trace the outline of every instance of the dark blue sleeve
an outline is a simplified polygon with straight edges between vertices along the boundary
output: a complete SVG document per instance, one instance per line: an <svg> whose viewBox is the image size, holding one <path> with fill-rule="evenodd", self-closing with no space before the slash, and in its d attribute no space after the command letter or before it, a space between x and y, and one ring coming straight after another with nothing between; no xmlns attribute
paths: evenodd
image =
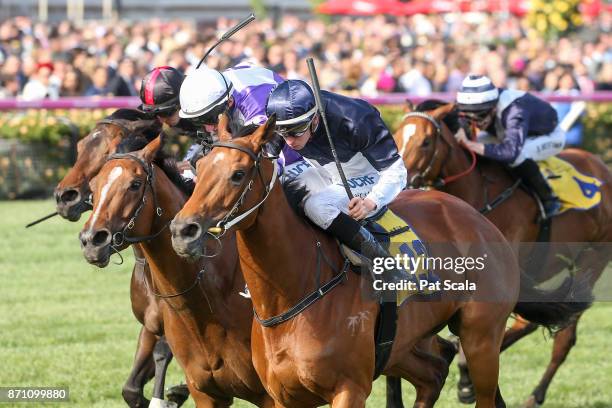
<svg viewBox="0 0 612 408"><path fill-rule="evenodd" d="M485 144L484 156L488 157L500 162L511 163L517 158L523 146L528 130L529 116L529 112L517 104L512 104L502 113L502 125L505 130L505 134L501 143L497 144Z"/></svg>
<svg viewBox="0 0 612 408"><path fill-rule="evenodd" d="M350 149L356 152L361 152L368 161L376 170L381 171L387 168L399 159L399 155L396 144L389 130L383 121L378 111L373 106L369 105L361 111L359 116L348 122L348 128L350 136Z"/></svg>

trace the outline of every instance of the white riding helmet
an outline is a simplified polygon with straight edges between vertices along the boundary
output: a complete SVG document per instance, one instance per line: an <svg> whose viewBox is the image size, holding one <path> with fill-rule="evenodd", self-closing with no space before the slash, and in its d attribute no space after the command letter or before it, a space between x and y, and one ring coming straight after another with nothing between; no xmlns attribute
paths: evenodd
<svg viewBox="0 0 612 408"><path fill-rule="evenodd" d="M181 109L178 115L182 118L192 118L200 116L210 111L215 107L227 101L233 89L231 81L224 76L221 72L202 66L194 71L186 77L181 86L179 96Z"/></svg>

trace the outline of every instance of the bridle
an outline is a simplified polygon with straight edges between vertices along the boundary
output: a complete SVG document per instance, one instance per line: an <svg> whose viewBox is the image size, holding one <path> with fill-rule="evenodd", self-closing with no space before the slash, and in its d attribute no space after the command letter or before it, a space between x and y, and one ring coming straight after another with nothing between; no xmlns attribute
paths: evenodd
<svg viewBox="0 0 612 408"><path fill-rule="evenodd" d="M125 243L131 244L145 242L155 238L161 234L168 226L170 222L166 223L160 230L153 234L139 237L127 236L127 231L133 229L136 220L144 207L146 203L146 191L148 186L151 191L156 216L161 217L163 212L158 203L154 186L154 176L153 165L144 161L136 155L129 153L115 153L107 158L107 162L112 160L127 159L133 160L141 166L147 176L140 203L133 213L126 225L118 232L112 234L112 243L115 248Z"/></svg>
<svg viewBox="0 0 612 408"><path fill-rule="evenodd" d="M210 233L219 237L232 227L247 217L263 204L268 197L277 179L278 173L278 164L274 157L263 156L263 150L257 154L252 150L237 143L218 141L211 144L211 150L220 147L238 150L248 155L254 162L252 169L251 167L250 177L240 195L228 213L213 227L209 229ZM236 216L237 211L241 208L248 194L252 189L256 176L258 175L261 182L265 187L264 197L259 202L249 209ZM272 159L274 166L273 173L270 182L266 185L261 168L262 159Z"/></svg>
<svg viewBox="0 0 612 408"><path fill-rule="evenodd" d="M432 181L426 181L430 176L436 163L444 161L452 148L449 142L443 137L441 124L432 116L424 112L409 112L404 116L404 120L414 117L426 120L432 124L436 130L434 138L434 152L428 165L424 171L416 173L408 182L408 187L413 188L417 188L417 186L422 186L430 188L440 188L469 174L475 167L477 159L475 153L468 149L471 155L472 163L468 169L457 174L445 177L438 176ZM438 140L445 144L447 148L445 157L440 157L442 149L438 149Z"/></svg>

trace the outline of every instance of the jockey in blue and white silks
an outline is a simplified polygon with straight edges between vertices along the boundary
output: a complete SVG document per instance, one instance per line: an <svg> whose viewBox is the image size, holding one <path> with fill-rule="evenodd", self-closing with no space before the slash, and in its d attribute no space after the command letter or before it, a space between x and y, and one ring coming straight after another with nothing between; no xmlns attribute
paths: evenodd
<svg viewBox="0 0 612 408"><path fill-rule="evenodd" d="M335 148L350 187L355 197L350 202L334 161L326 133L316 110L313 92L308 84L299 80L288 80L275 87L269 97L266 110L268 116L276 114L277 134L283 137L289 149L284 148L285 164L285 178L306 188L307 193L302 203L306 216L316 224L338 238L341 242L371 258L389 256L385 251L358 221L374 214L394 199L406 185L407 172L391 134L375 107L364 101L328 92L322 90L322 100Z"/></svg>
<svg viewBox="0 0 612 408"><path fill-rule="evenodd" d="M216 134L219 114L226 111L230 114L229 130L234 137L244 134L247 128L260 125L266 122L265 106L267 98L272 88L284 80L280 76L268 69L246 63L242 63L234 67L221 72L203 66L195 70L185 78L180 90L180 117L190 120L194 124L212 134Z"/></svg>
<svg viewBox="0 0 612 408"><path fill-rule="evenodd" d="M485 157L508 164L512 169L541 199L547 217L555 215L560 209L559 201L540 172L536 161L543 160L560 152L565 144L565 133L559 126L556 112L550 104L526 92L496 88L487 76L470 75L465 78L457 95L456 105L461 117L475 125L483 134L494 136L499 143L484 143L468 140L461 131L457 137L471 150Z"/></svg>

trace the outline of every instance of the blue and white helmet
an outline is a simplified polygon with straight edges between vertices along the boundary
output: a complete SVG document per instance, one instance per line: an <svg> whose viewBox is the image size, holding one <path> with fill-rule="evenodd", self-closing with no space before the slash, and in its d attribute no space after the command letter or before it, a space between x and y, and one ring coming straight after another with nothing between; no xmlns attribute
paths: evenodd
<svg viewBox="0 0 612 408"><path fill-rule="evenodd" d="M457 106L460 111L472 112L487 111L496 106L499 96L499 91L487 76L469 74L463 81L460 89L457 94L456 98Z"/></svg>
<svg viewBox="0 0 612 408"><path fill-rule="evenodd" d="M306 82L299 80L288 80L281 83L274 88L270 94L267 102L266 113L269 116L276 113L276 126L281 127L288 128L309 122L317 111L313 91Z"/></svg>

